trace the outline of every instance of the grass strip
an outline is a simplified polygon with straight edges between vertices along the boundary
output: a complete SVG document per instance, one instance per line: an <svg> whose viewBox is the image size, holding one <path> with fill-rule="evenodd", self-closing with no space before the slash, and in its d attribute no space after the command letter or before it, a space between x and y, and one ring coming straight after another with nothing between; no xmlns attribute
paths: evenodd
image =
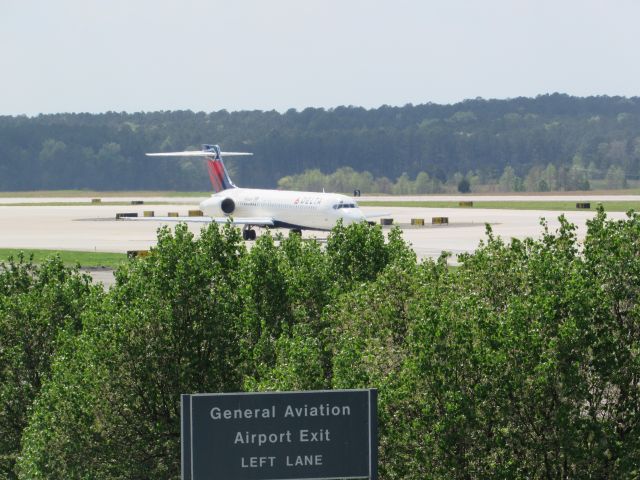
<svg viewBox="0 0 640 480"><path fill-rule="evenodd" d="M115 268L127 261L127 255L120 253L98 252L87 252L77 251L55 250L31 249L14 249L2 248L0 251L0 262L4 262L10 257L17 259L21 251L27 260L32 254L34 263L41 263L46 259L56 255L60 256L65 265L74 266L78 264L82 267L102 267Z"/></svg>
<svg viewBox="0 0 640 480"><path fill-rule="evenodd" d="M535 200L527 201L473 201L473 207L461 207L458 201L398 201L362 201L358 202L360 206L379 207L403 207L426 208L451 208L470 209L474 208L495 209L528 210L561 211L595 211L599 203L602 204L605 210L611 212L625 212L629 210L633 210L640 211L640 202L636 201L607 201L597 202L591 201L591 209L586 209L576 208L576 201L539 201Z"/></svg>
<svg viewBox="0 0 640 480"><path fill-rule="evenodd" d="M0 207L25 207L36 206L40 207L73 206L90 206L94 207L107 206L124 206L139 207L165 205L194 205L194 202L173 202L161 201L163 202L153 201L149 202L145 201L143 205L132 205L131 202L107 201L96 203L77 201L78 202L71 201L57 202L29 202L7 203L0 203Z"/></svg>

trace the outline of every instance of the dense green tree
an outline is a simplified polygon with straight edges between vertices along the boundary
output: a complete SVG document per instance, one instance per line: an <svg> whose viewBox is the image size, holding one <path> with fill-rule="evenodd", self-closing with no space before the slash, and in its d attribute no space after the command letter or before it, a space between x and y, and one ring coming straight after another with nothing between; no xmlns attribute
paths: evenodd
<svg viewBox="0 0 640 480"><path fill-rule="evenodd" d="M448 183L453 187L457 187L458 184L463 180L464 176L461 172L456 172L448 179Z"/></svg>
<svg viewBox="0 0 640 480"><path fill-rule="evenodd" d="M51 379L36 403L29 427L26 431L20 470L21 478L175 478L179 468L179 394L186 392L215 391L238 391L242 384L239 342L242 306L238 297L240 261L245 252L239 232L232 227L219 228L214 223L195 240L184 224L177 226L173 234L167 228L159 230L158 245L149 256L126 265L117 272L116 283L102 304L83 314L83 331L78 337L66 339L64 352L56 358Z"/></svg>
<svg viewBox="0 0 640 480"><path fill-rule="evenodd" d="M415 193L415 186L406 173L403 173L396 181L392 188L392 193L398 195L410 195Z"/></svg>
<svg viewBox="0 0 640 480"><path fill-rule="evenodd" d="M468 193L472 190L471 189L469 180L465 177L460 180L457 186L457 188L458 192L463 193Z"/></svg>
<svg viewBox="0 0 640 480"><path fill-rule="evenodd" d="M0 265L0 477L8 479L17 478L14 466L20 447L22 432L26 425L30 408L50 374L52 358L58 351L60 343L59 335L62 330L69 336L75 336L81 329L80 313L101 298L101 288L91 286L91 279L74 268L66 268L58 257L54 257L38 266L21 256Z"/></svg>
<svg viewBox="0 0 640 480"><path fill-rule="evenodd" d="M534 192L547 191L549 186L544 182L543 177L543 168L540 166L533 166L529 171L527 175L524 180L524 185L526 191Z"/></svg>
<svg viewBox="0 0 640 480"><path fill-rule="evenodd" d="M625 220L609 220L600 208L580 242L575 227L561 217L558 231L551 231L543 221L541 239L503 241L491 232L474 253L458 256L459 268L448 268L446 255L420 263L397 229L388 232L367 223L335 227L325 246L292 235L286 238L266 234L247 251L236 229L212 225L195 238L184 225L159 231L158 247L147 257L133 261L117 272L117 285L85 305L77 328L58 327L52 365L30 411L18 464L19 478L178 478L179 396L182 392L376 387L379 391L380 475L384 479L569 478L637 478L640 473L640 389L640 309L640 215L630 212ZM11 276L11 284L30 282L30 271Z"/></svg>
<svg viewBox="0 0 640 480"><path fill-rule="evenodd" d="M465 176L469 180L471 189L472 189L478 185L483 183L487 183L486 176L482 171L478 170L469 170Z"/></svg>
<svg viewBox="0 0 640 480"><path fill-rule="evenodd" d="M620 166L612 165L607 171L605 178L606 182L607 188L615 189L624 188L627 186L626 180L626 176L623 169Z"/></svg>
<svg viewBox="0 0 640 480"><path fill-rule="evenodd" d="M353 190L358 189L362 194L381 193L391 193L401 195L439 193L443 191L442 182L435 178L430 178L426 172L420 172L415 180L411 180L406 173L397 178L395 184L385 177L376 179L368 172L359 173L350 168L340 168L331 174L323 174L318 170L310 170L298 175L291 175L284 177L277 182L280 189L311 191L328 191L341 192L350 194ZM463 177L458 173L461 182Z"/></svg>
<svg viewBox="0 0 640 480"><path fill-rule="evenodd" d="M380 472L382 478L409 478L412 472L419 478L427 478L424 467L419 465L424 455L415 449L416 445L408 440L408 431L420 409L408 404L416 391L409 392L402 374L408 353L407 333L410 327L410 320L408 308L410 301L418 292L422 283L447 272L446 263L436 265L430 262L418 270L416 263L409 261L395 263L388 267L375 282L361 285L343 297L326 312L332 319L330 340L333 367L332 388L379 388L379 435Z"/></svg>
<svg viewBox="0 0 640 480"><path fill-rule="evenodd" d="M514 169L510 166L506 166L499 180L499 185L500 191L505 192L509 192L518 191L518 187L521 182L521 180L515 173Z"/></svg>
<svg viewBox="0 0 640 480"><path fill-rule="evenodd" d="M588 171L585 167L582 157L579 155L575 155L571 166L565 178L564 190L589 190L590 186L588 178Z"/></svg>
<svg viewBox="0 0 640 480"><path fill-rule="evenodd" d="M373 386L380 388L381 474L386 478L633 478L638 474L637 377L640 368L633 353L637 347L637 261L630 261L637 253L640 219L634 214L626 221L608 221L602 210L590 224L583 254L579 249L574 227L564 220L558 233L546 231L541 240L512 241L509 245L490 235L486 244L473 255L462 256L463 266L454 272L430 262L419 267L387 272L343 298L337 306L334 345L334 384L342 388Z"/></svg>
<svg viewBox="0 0 640 480"><path fill-rule="evenodd" d="M196 239L183 224L174 230L160 229L157 247L147 256L118 269L115 283L103 301L82 313L82 332L76 336L60 332L61 349L55 359L52 374L34 407L29 426L24 433L20 472L22 478L174 478L179 467L179 393L203 391L237 391L246 388L313 388L329 384L330 366L325 342L327 321L322 315L324 308L356 282L373 278L389 263L411 258L412 253L395 231L386 244L380 228L364 224L342 227L333 233L326 250L342 253L335 262L318 243L304 242L296 234L286 239L263 235L248 254L237 229L212 225Z"/></svg>
<svg viewBox="0 0 640 480"><path fill-rule="evenodd" d="M554 190L558 189L558 176L557 169L554 164L549 163L545 169L543 175L543 180L548 187L550 191L554 191Z"/></svg>
<svg viewBox="0 0 640 480"><path fill-rule="evenodd" d="M415 194L421 194L432 193L432 181L429 176L426 172L420 172L417 176L415 182Z"/></svg>

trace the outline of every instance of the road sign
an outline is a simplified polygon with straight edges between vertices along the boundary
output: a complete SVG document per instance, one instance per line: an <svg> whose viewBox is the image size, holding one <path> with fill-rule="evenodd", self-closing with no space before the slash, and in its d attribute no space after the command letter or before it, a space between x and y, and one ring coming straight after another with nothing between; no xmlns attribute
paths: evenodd
<svg viewBox="0 0 640 480"><path fill-rule="evenodd" d="M376 424L377 390L330 390L322 391L209 394L182 395L182 480L258 480L319 479L377 478L377 431Z"/></svg>

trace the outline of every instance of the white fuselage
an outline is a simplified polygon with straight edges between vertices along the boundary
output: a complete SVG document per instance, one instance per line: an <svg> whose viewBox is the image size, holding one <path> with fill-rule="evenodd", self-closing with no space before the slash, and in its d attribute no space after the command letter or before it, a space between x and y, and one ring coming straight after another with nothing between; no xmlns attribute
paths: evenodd
<svg viewBox="0 0 640 480"><path fill-rule="evenodd" d="M208 199L200 203L200 208L206 216L217 217L223 216L242 217L269 217L273 219L275 227L282 227L321 230L328 230L334 227L341 218L344 224L348 224L367 220L365 216L352 198L341 194L240 188L231 188L215 194ZM229 205L233 205L233 210L229 213ZM223 206L227 209L222 209L220 204L224 201Z"/></svg>

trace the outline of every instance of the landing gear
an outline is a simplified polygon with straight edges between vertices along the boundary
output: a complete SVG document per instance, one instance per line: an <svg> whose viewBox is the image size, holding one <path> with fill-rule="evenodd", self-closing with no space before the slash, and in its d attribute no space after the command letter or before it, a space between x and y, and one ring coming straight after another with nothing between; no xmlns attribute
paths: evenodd
<svg viewBox="0 0 640 480"><path fill-rule="evenodd" d="M245 225L245 226L242 231L243 240L247 241L248 240L256 240L256 231L252 229L250 225Z"/></svg>

